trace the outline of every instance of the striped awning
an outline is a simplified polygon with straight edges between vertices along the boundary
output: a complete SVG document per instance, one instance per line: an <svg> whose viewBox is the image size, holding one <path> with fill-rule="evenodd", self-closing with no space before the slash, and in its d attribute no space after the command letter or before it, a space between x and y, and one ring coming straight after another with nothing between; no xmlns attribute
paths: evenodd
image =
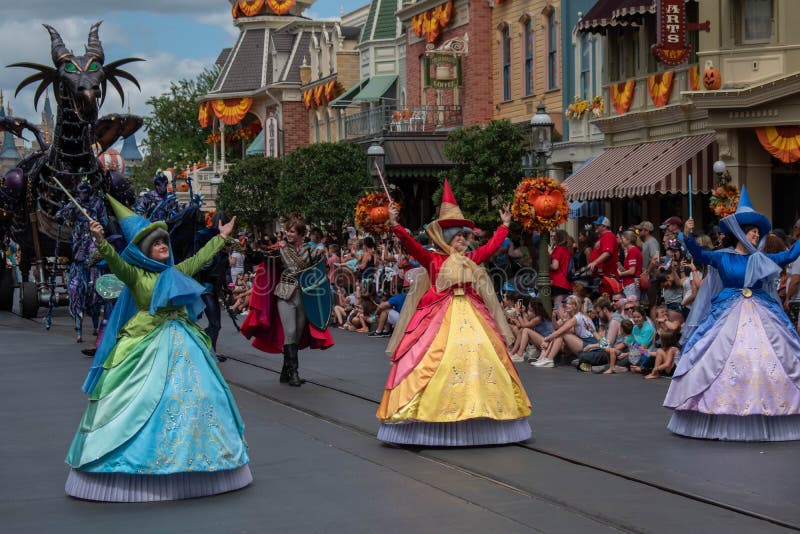
<svg viewBox="0 0 800 534"><path fill-rule="evenodd" d="M570 199L579 201L606 198L637 197L655 194L688 194L688 176L692 175L693 182L692 187L694 193L712 191L714 184L713 163L716 159L717 153L714 133L676 139L610 148L576 173L567 178L564 183Z"/></svg>

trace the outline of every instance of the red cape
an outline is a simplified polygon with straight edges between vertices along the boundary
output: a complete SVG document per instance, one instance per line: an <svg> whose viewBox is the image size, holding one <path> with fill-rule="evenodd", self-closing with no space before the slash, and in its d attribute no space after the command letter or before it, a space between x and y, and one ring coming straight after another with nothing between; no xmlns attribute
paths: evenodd
<svg viewBox="0 0 800 534"><path fill-rule="evenodd" d="M278 280L278 272L268 267L267 263L261 263L255 273L249 305L249 311L243 323L240 327L240 331L247 339L251 339L252 346L262 351L273 354L282 354L285 336L277 308L277 300L274 296L274 290ZM298 348L327 349L335 344L328 328L321 330L306 321Z"/></svg>

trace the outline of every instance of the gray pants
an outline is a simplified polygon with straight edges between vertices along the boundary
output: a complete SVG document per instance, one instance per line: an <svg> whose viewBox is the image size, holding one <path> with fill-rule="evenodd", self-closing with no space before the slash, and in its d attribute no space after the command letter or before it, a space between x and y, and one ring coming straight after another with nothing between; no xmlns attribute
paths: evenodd
<svg viewBox="0 0 800 534"><path fill-rule="evenodd" d="M298 287L294 292L290 300L278 299L277 305L279 314L285 337L283 345L298 344L306 323L306 318L301 296L301 291Z"/></svg>

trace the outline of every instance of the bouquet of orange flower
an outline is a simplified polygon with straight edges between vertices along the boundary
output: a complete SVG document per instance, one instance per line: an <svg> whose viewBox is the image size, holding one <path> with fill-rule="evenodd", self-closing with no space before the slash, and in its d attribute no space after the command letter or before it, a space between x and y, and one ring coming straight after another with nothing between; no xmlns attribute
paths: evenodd
<svg viewBox="0 0 800 534"><path fill-rule="evenodd" d="M549 232L567 220L569 211L569 206L566 196L566 188L555 180L547 177L536 177L532 178L524 178L516 188L511 210L513 218L520 222L528 232Z"/></svg>
<svg viewBox="0 0 800 534"><path fill-rule="evenodd" d="M355 209L355 223L358 227L371 234L376 235L389 232L388 219L388 209L391 200L399 210L401 204L389 198L384 192L372 192L359 199Z"/></svg>
<svg viewBox="0 0 800 534"><path fill-rule="evenodd" d="M730 183L726 183L720 185L713 190L709 203L712 210L717 217L722 218L734 213L738 204L740 193L738 187Z"/></svg>

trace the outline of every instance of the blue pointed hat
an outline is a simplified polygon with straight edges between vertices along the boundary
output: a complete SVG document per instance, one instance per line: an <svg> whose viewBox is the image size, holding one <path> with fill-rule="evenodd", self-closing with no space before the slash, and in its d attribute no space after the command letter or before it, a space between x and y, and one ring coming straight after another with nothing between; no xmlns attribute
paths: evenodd
<svg viewBox="0 0 800 534"><path fill-rule="evenodd" d="M135 213L110 195L105 195L114 212L121 227L124 236L127 242L131 244L138 245L142 239L156 229L168 230L168 226L165 222L161 221L152 222L145 218Z"/></svg>
<svg viewBox="0 0 800 534"><path fill-rule="evenodd" d="M733 218L737 221L740 227L747 225L753 225L758 228L761 238L771 231L771 224L767 217L755 211L753 207L745 186L743 185L741 190L737 208L734 214L724 218L720 222L720 228L723 233L732 233L727 225L726 220Z"/></svg>

